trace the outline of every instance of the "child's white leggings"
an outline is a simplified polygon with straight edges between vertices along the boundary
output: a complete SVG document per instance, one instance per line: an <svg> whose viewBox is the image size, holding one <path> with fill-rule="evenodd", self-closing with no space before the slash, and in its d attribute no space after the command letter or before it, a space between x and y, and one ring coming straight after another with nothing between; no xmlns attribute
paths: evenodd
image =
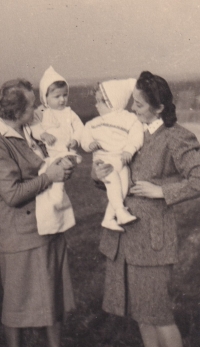
<svg viewBox="0 0 200 347"><path fill-rule="evenodd" d="M101 159L104 163L108 163L112 165L114 169L108 176L104 179L110 183L105 183L106 188L107 192L108 201L109 201L107 206L104 218L106 219L110 219L114 218L116 210L124 207L123 203L128 191L128 167L123 165L121 160L121 156L115 154L111 156L110 152L109 155L100 155L95 156L95 161L99 159Z"/></svg>

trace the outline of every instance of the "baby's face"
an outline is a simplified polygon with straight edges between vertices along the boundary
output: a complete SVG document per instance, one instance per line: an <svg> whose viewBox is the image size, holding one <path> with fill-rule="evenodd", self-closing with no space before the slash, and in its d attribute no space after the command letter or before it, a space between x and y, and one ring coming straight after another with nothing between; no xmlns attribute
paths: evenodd
<svg viewBox="0 0 200 347"><path fill-rule="evenodd" d="M100 90L97 90L95 95L96 101L96 105L95 105L97 110L99 114L103 116L104 115L110 112L110 110L107 106L102 94Z"/></svg>
<svg viewBox="0 0 200 347"><path fill-rule="evenodd" d="M47 97L46 98L48 106L52 109L58 110L62 110L66 107L68 100L68 90L67 86L65 86L61 88L55 88L54 90L50 91Z"/></svg>

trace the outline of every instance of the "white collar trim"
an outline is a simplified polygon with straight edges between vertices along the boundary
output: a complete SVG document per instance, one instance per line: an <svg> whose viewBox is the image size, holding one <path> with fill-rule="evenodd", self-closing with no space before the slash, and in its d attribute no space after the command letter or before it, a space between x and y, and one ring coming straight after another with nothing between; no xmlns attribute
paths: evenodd
<svg viewBox="0 0 200 347"><path fill-rule="evenodd" d="M2 136L9 137L15 137L23 139L23 137L16 131L10 126L3 121L4 120L0 118L0 133ZM31 134L31 130L29 126L24 126L25 130L25 137L27 132L29 137Z"/></svg>
<svg viewBox="0 0 200 347"><path fill-rule="evenodd" d="M144 131L148 130L151 135L163 124L163 120L160 118L159 118L148 125L148 124L144 124Z"/></svg>

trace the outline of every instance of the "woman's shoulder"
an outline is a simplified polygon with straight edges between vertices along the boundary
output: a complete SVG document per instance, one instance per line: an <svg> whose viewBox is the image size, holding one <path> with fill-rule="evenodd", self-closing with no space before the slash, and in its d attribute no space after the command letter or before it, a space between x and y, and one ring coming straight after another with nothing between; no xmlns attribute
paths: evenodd
<svg viewBox="0 0 200 347"><path fill-rule="evenodd" d="M178 123L175 123L174 126L167 128L169 127L165 127L165 133L167 144L168 142L169 147L179 146L184 144L184 145L200 147L200 144L194 132L190 130L184 126Z"/></svg>
<svg viewBox="0 0 200 347"><path fill-rule="evenodd" d="M186 137L187 138L189 137L196 138L195 133L193 130L192 132L190 128L189 130L189 127L184 126L184 124L176 123L171 127L165 127L165 130L166 134L172 138L174 138L178 140L180 137L182 138Z"/></svg>

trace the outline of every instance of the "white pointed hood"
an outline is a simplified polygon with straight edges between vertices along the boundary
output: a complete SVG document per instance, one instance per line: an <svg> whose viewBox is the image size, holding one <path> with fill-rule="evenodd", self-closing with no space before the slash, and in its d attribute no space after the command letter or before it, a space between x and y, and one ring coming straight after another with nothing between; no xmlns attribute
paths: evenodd
<svg viewBox="0 0 200 347"><path fill-rule="evenodd" d="M60 75L54 70L52 66L50 66L44 73L40 81L39 89L40 93L40 99L42 103L46 108L47 106L46 94L48 89L51 84L57 81L62 81L66 82L69 90L69 86L65 78Z"/></svg>
<svg viewBox="0 0 200 347"><path fill-rule="evenodd" d="M115 80L111 80L99 83L99 87L101 92L106 102L106 105L113 110L124 109L127 105L134 88L136 84L136 79L130 78L129 79Z"/></svg>

